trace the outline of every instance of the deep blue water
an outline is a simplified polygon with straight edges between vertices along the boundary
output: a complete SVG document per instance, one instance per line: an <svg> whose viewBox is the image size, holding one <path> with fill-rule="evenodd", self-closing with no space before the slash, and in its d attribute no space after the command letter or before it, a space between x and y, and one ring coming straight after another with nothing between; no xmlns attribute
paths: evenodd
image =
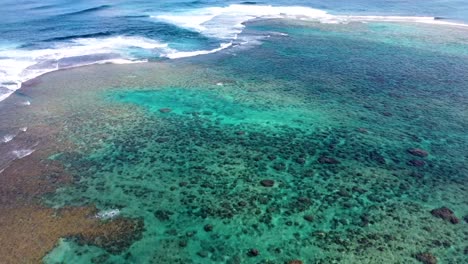
<svg viewBox="0 0 468 264"><path fill-rule="evenodd" d="M199 34L182 30L178 31L174 26L149 18L150 15L172 13L184 10L189 10L210 7L224 7L232 4L249 3L245 1L191 1L185 0L175 1L171 0L161 1L133 1L125 0L111 1L107 0L93 1L50 0L46 1L20 1L4 0L0 12L2 20L0 27L0 42L17 44L23 47L47 47L50 42L67 40L78 37L100 37L116 35L134 35L147 37L159 40L172 40L179 37L194 38ZM316 0L295 0L291 1L256 1L258 5L290 6L294 5L310 7L329 11L334 14L425 16L442 17L446 19L462 21L468 21L468 2L460 0L437 0L433 1L409 0L379 0L375 1L363 0L340 0L331 2Z"/></svg>
<svg viewBox="0 0 468 264"><path fill-rule="evenodd" d="M239 1L189 1L185 0L153 1L106 0L92 1L52 0L47 1L25 0L18 1L4 0L0 12L2 20L0 27L0 100L21 86L21 83L41 74L62 68L102 62L126 62L138 60L156 60L162 58L173 58L186 57L215 51L222 47L228 47L242 29L239 24L256 17L284 14L297 16L303 13L311 19L324 22L322 14L306 8L292 10L284 9L285 6L297 6L308 7L326 11L333 15L422 16L444 18L438 21L468 21L468 2L460 0L456 1L386 0L343 0L327 2L318 0L270 1L247 2ZM272 5L280 8L269 10L260 7ZM245 4L233 8L231 4Z"/></svg>

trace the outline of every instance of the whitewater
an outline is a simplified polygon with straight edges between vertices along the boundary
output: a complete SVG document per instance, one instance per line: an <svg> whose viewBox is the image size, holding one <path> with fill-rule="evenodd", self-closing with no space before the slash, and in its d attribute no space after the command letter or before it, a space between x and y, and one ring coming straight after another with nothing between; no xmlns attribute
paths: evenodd
<svg viewBox="0 0 468 264"><path fill-rule="evenodd" d="M125 34L113 36L64 39L59 38L51 43L47 48L33 49L26 47L21 43L14 43L6 41L0 41L0 101L4 100L21 87L23 83L46 73L57 70L93 64L112 63L116 64L145 62L156 59L178 59L214 53L232 47L234 43L240 45L259 40L258 36L240 36L244 29L247 22L259 19L290 19L332 24L343 24L355 22L363 23L376 21L389 22L420 23L445 26L468 27L466 24L428 16L385 16L363 15L333 15L326 11L309 7L299 6L282 6L239 4L233 4L223 7L208 7L160 13L149 12L142 14L143 18L155 22L168 24L184 30L193 32L208 39L210 44L205 47L201 45L186 45L183 38L179 41L166 41L155 36L134 36ZM102 9L108 9L105 5Z"/></svg>

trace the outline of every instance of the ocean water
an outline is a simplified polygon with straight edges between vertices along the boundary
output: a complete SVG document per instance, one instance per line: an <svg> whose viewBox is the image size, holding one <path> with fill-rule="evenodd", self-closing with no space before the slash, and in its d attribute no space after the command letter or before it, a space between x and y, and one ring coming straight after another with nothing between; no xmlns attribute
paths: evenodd
<svg viewBox="0 0 468 264"><path fill-rule="evenodd" d="M238 35L244 27L241 23L260 17L294 17L302 19L320 21L324 23L347 23L351 21L383 20L398 21L414 21L422 23L462 23L468 20L468 3L464 1L357 1L334 1L328 4L321 1L273 1L251 2L227 1L91 1L15 1L7 0L2 3L0 33L0 100L6 98L15 90L21 87L21 83L50 71L95 63L129 63L168 58L172 59L210 53L235 45L252 41L252 36L239 40Z"/></svg>
<svg viewBox="0 0 468 264"><path fill-rule="evenodd" d="M0 123L0 170L50 144L41 140L41 133L54 133L57 151L43 158L42 163L59 162L75 181L41 198L42 205L54 208L95 205L99 211L95 216L105 223L120 218L139 219L145 224L141 236L126 238L130 242L105 245L99 241L86 241L78 234L63 237L43 258L44 263L297 263L396 263L424 263L423 256L431 255L440 263L467 263L468 86L468 4L463 1L338 1L332 4L319 1L224 2L210 1L101 1L90 3L64 0L43 2L28 1L5 4L1 34L0 67L4 93L0 108L2 119ZM455 224L431 214L432 209L449 207L460 222ZM48 72L21 89L19 83Z"/></svg>

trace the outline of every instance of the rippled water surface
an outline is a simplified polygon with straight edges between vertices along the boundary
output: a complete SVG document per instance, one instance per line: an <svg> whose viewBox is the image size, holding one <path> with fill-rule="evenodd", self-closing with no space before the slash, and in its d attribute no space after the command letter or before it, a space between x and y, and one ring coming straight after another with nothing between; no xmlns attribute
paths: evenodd
<svg viewBox="0 0 468 264"><path fill-rule="evenodd" d="M390 0L381 7L364 1L323 6L310 1L296 3L330 11L334 15L307 10L321 18L316 20L288 17L255 19L240 28L224 10L211 9L213 3L168 1L159 4L115 2L88 9L86 4L74 4L65 8L61 1L47 6L32 3L22 6L30 12L64 12L67 23L79 18L90 24L97 12L112 29L106 36L88 27L90 36L70 37L60 32L53 41L75 43L65 49L79 54L98 45L106 52L102 59L114 53L114 40L125 53L115 53L115 59L135 60L150 59L149 63L114 65L94 65L49 73L27 84L0 103L2 121L0 126L1 184L2 211L13 209L19 212L13 219L30 219L20 214L33 204L57 210L52 219L69 219L59 208L97 207L84 220L72 214L71 223L80 226L81 221L97 221L99 227L81 230L62 223L50 228L41 222L42 213L31 226L39 226L53 234L60 228L55 244L40 257L44 263L434 263L467 263L468 207L467 193L468 157L468 29L464 26L410 19L406 16L449 16L454 21L463 19L463 2L456 11L444 0L416 5L415 1L397 6ZM219 14L209 22L188 26L180 18L199 9ZM36 237L0 236L0 242L14 249ZM41 53L48 40L34 39L16 50ZM344 12L355 15L403 15L405 20L342 17ZM27 187L36 176L54 188L43 193L44 186ZM7 17L8 24L28 23L26 19ZM0 228L8 222L11 214L1 213ZM118 23L133 29L120 36ZM65 185L60 180L63 173L70 177ZM164 53L183 55L172 58L159 55ZM200 20L203 14L197 11L192 16ZM154 32L159 25L166 35ZM149 16L139 17L134 14L142 11ZM115 9L127 11L116 17ZM223 43L231 44L213 53ZM24 34L23 39L41 37ZM29 200L31 191L38 195Z"/></svg>

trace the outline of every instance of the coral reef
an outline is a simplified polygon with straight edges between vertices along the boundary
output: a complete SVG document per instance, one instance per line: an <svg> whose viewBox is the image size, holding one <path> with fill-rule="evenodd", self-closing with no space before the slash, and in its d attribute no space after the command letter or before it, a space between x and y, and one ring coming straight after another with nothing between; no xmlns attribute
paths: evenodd
<svg viewBox="0 0 468 264"><path fill-rule="evenodd" d="M264 21L251 26L255 30L273 32L288 30L288 38L270 37L264 45L234 53L213 54L210 58L132 65L108 65L85 67L43 76L36 89L26 87L22 92L34 99L29 109L9 112L13 118L4 122L16 127L27 121L30 127L43 123L58 129L49 140L43 141L32 155L11 163L1 175L3 201L13 201L1 212L2 229L3 252L13 263L28 247L27 260L37 261L48 252L45 263L63 262L65 257L85 262L110 263L402 263L422 262L466 263L466 220L455 220L467 213L466 195L467 155L466 90L460 84L466 83L467 59L425 49L414 49L377 39L382 32L402 30L409 34L417 29L391 24L310 25L299 22L284 28L286 22ZM118 209L121 215L107 220L95 219L96 208L103 210ZM60 147L42 153L53 141ZM56 245L58 237L67 237Z"/></svg>
<svg viewBox="0 0 468 264"><path fill-rule="evenodd" d="M431 214L436 217L442 218L444 220L448 221L453 224L457 224L461 221L455 216L453 211L446 207L442 207L440 208L439 208L431 210Z"/></svg>

